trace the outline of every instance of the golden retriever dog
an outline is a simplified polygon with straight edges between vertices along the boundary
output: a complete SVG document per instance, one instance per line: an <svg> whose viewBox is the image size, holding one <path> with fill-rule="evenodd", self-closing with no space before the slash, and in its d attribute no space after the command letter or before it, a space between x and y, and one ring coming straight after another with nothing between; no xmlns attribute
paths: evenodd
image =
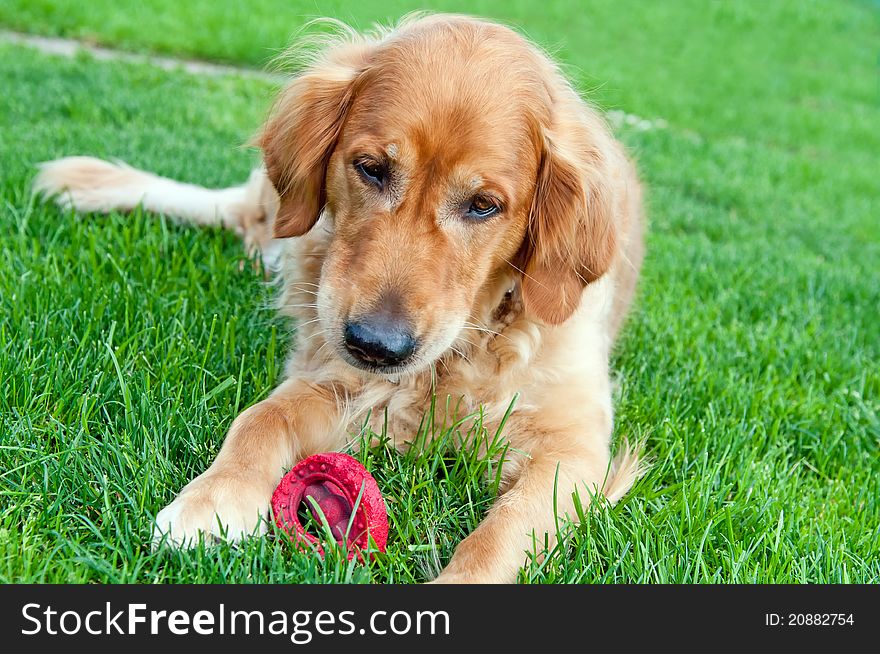
<svg viewBox="0 0 880 654"><path fill-rule="evenodd" d="M308 454L344 448L365 422L403 448L417 432L432 398L459 411L452 420L479 412L491 434L517 397L504 429L511 446L504 462L501 493L477 529L459 544L436 582L512 582L536 540L556 537L557 514L575 517L574 505L602 494L613 503L626 493L640 473L639 456L625 442L612 460L612 388L608 357L633 294L643 254L641 191L634 167L597 112L584 102L549 57L515 31L495 23L462 16L438 15L407 19L394 28L361 35L350 31L325 42L286 86L257 139L265 164L240 188L211 190L168 180L118 164L78 156L43 164L35 188L80 211L126 210L138 205L200 224L220 224L238 231L249 245L268 256L280 251L281 311L297 321L298 328L281 384L268 397L236 417L215 461L156 516L155 535L161 541L183 546L201 537L243 538L264 527L270 496L285 471Z"/></svg>

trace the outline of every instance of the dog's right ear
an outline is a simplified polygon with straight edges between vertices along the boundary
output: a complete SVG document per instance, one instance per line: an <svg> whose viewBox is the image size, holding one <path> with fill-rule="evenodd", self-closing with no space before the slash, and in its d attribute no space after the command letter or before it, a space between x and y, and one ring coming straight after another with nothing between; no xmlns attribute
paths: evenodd
<svg viewBox="0 0 880 654"><path fill-rule="evenodd" d="M347 42L328 46L318 58L293 79L282 93L256 142L262 150L269 178L278 193L280 202L273 229L275 239L304 235L315 223L325 205L325 181L328 162L339 136L355 94L356 82L365 68L371 45L366 42Z"/></svg>

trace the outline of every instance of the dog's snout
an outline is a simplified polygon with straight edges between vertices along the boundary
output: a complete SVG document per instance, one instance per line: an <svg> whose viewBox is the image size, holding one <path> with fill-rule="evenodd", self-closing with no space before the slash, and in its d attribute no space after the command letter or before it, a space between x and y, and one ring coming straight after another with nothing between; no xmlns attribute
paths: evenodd
<svg viewBox="0 0 880 654"><path fill-rule="evenodd" d="M406 321L382 312L346 322L344 333L345 349L358 360L371 366L388 367L404 364L412 355L416 346L416 340Z"/></svg>

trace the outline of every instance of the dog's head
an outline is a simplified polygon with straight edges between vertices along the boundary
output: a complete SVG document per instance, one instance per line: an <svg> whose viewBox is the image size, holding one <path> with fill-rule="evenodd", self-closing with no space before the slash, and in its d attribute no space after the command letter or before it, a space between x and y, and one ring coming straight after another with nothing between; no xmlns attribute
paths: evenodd
<svg viewBox="0 0 880 654"><path fill-rule="evenodd" d="M273 230L279 239L307 233L325 210L334 235L321 273L317 311L326 337L342 358L358 368L385 375L413 371L430 364L450 348L465 326L484 287L512 271L520 277L525 310L536 319L553 325L565 321L577 307L584 287L607 271L616 247L607 155L611 138L601 120L580 99L547 56L509 28L459 16L435 16L409 22L375 38L350 37L329 46L285 89L260 139L269 176L281 199Z"/></svg>

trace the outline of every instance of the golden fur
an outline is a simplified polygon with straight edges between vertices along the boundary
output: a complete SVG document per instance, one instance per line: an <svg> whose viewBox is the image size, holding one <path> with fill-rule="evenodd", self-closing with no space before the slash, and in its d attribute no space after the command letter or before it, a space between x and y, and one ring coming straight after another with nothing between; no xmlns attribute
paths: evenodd
<svg viewBox="0 0 880 654"><path fill-rule="evenodd" d="M271 492L287 468L309 454L343 447L367 416L402 448L416 432L432 397L451 398L460 418L480 409L490 433L519 394L505 429L514 453L504 463L502 492L478 528L459 545L437 582L511 582L536 536L554 535L554 484L559 513L573 514L574 492L583 500L600 491L613 502L625 494L641 470L637 454L627 446L611 461L612 408L608 356L631 299L643 254L641 192L634 168L598 114L582 100L546 55L509 28L467 17L440 15L413 19L371 35L348 34L325 45L283 91L258 140L266 161L245 186L195 198L193 187L161 187L167 205L182 197L197 203L201 211L162 210L201 223L222 222L265 251L283 238L281 310L299 325L282 384L267 398L235 419L216 461L157 516L157 534L177 544L224 528L233 539L252 533L266 512ZM412 321L420 345L412 361L379 375L356 367L342 344L342 323L390 298ZM125 187L130 206L157 195L139 170L79 158L45 164L36 187L80 209L130 208L108 195L108 186ZM394 173L383 192L364 183L352 163L364 158L388 162ZM489 197L502 211L484 221L463 220L460 208L476 197Z"/></svg>

